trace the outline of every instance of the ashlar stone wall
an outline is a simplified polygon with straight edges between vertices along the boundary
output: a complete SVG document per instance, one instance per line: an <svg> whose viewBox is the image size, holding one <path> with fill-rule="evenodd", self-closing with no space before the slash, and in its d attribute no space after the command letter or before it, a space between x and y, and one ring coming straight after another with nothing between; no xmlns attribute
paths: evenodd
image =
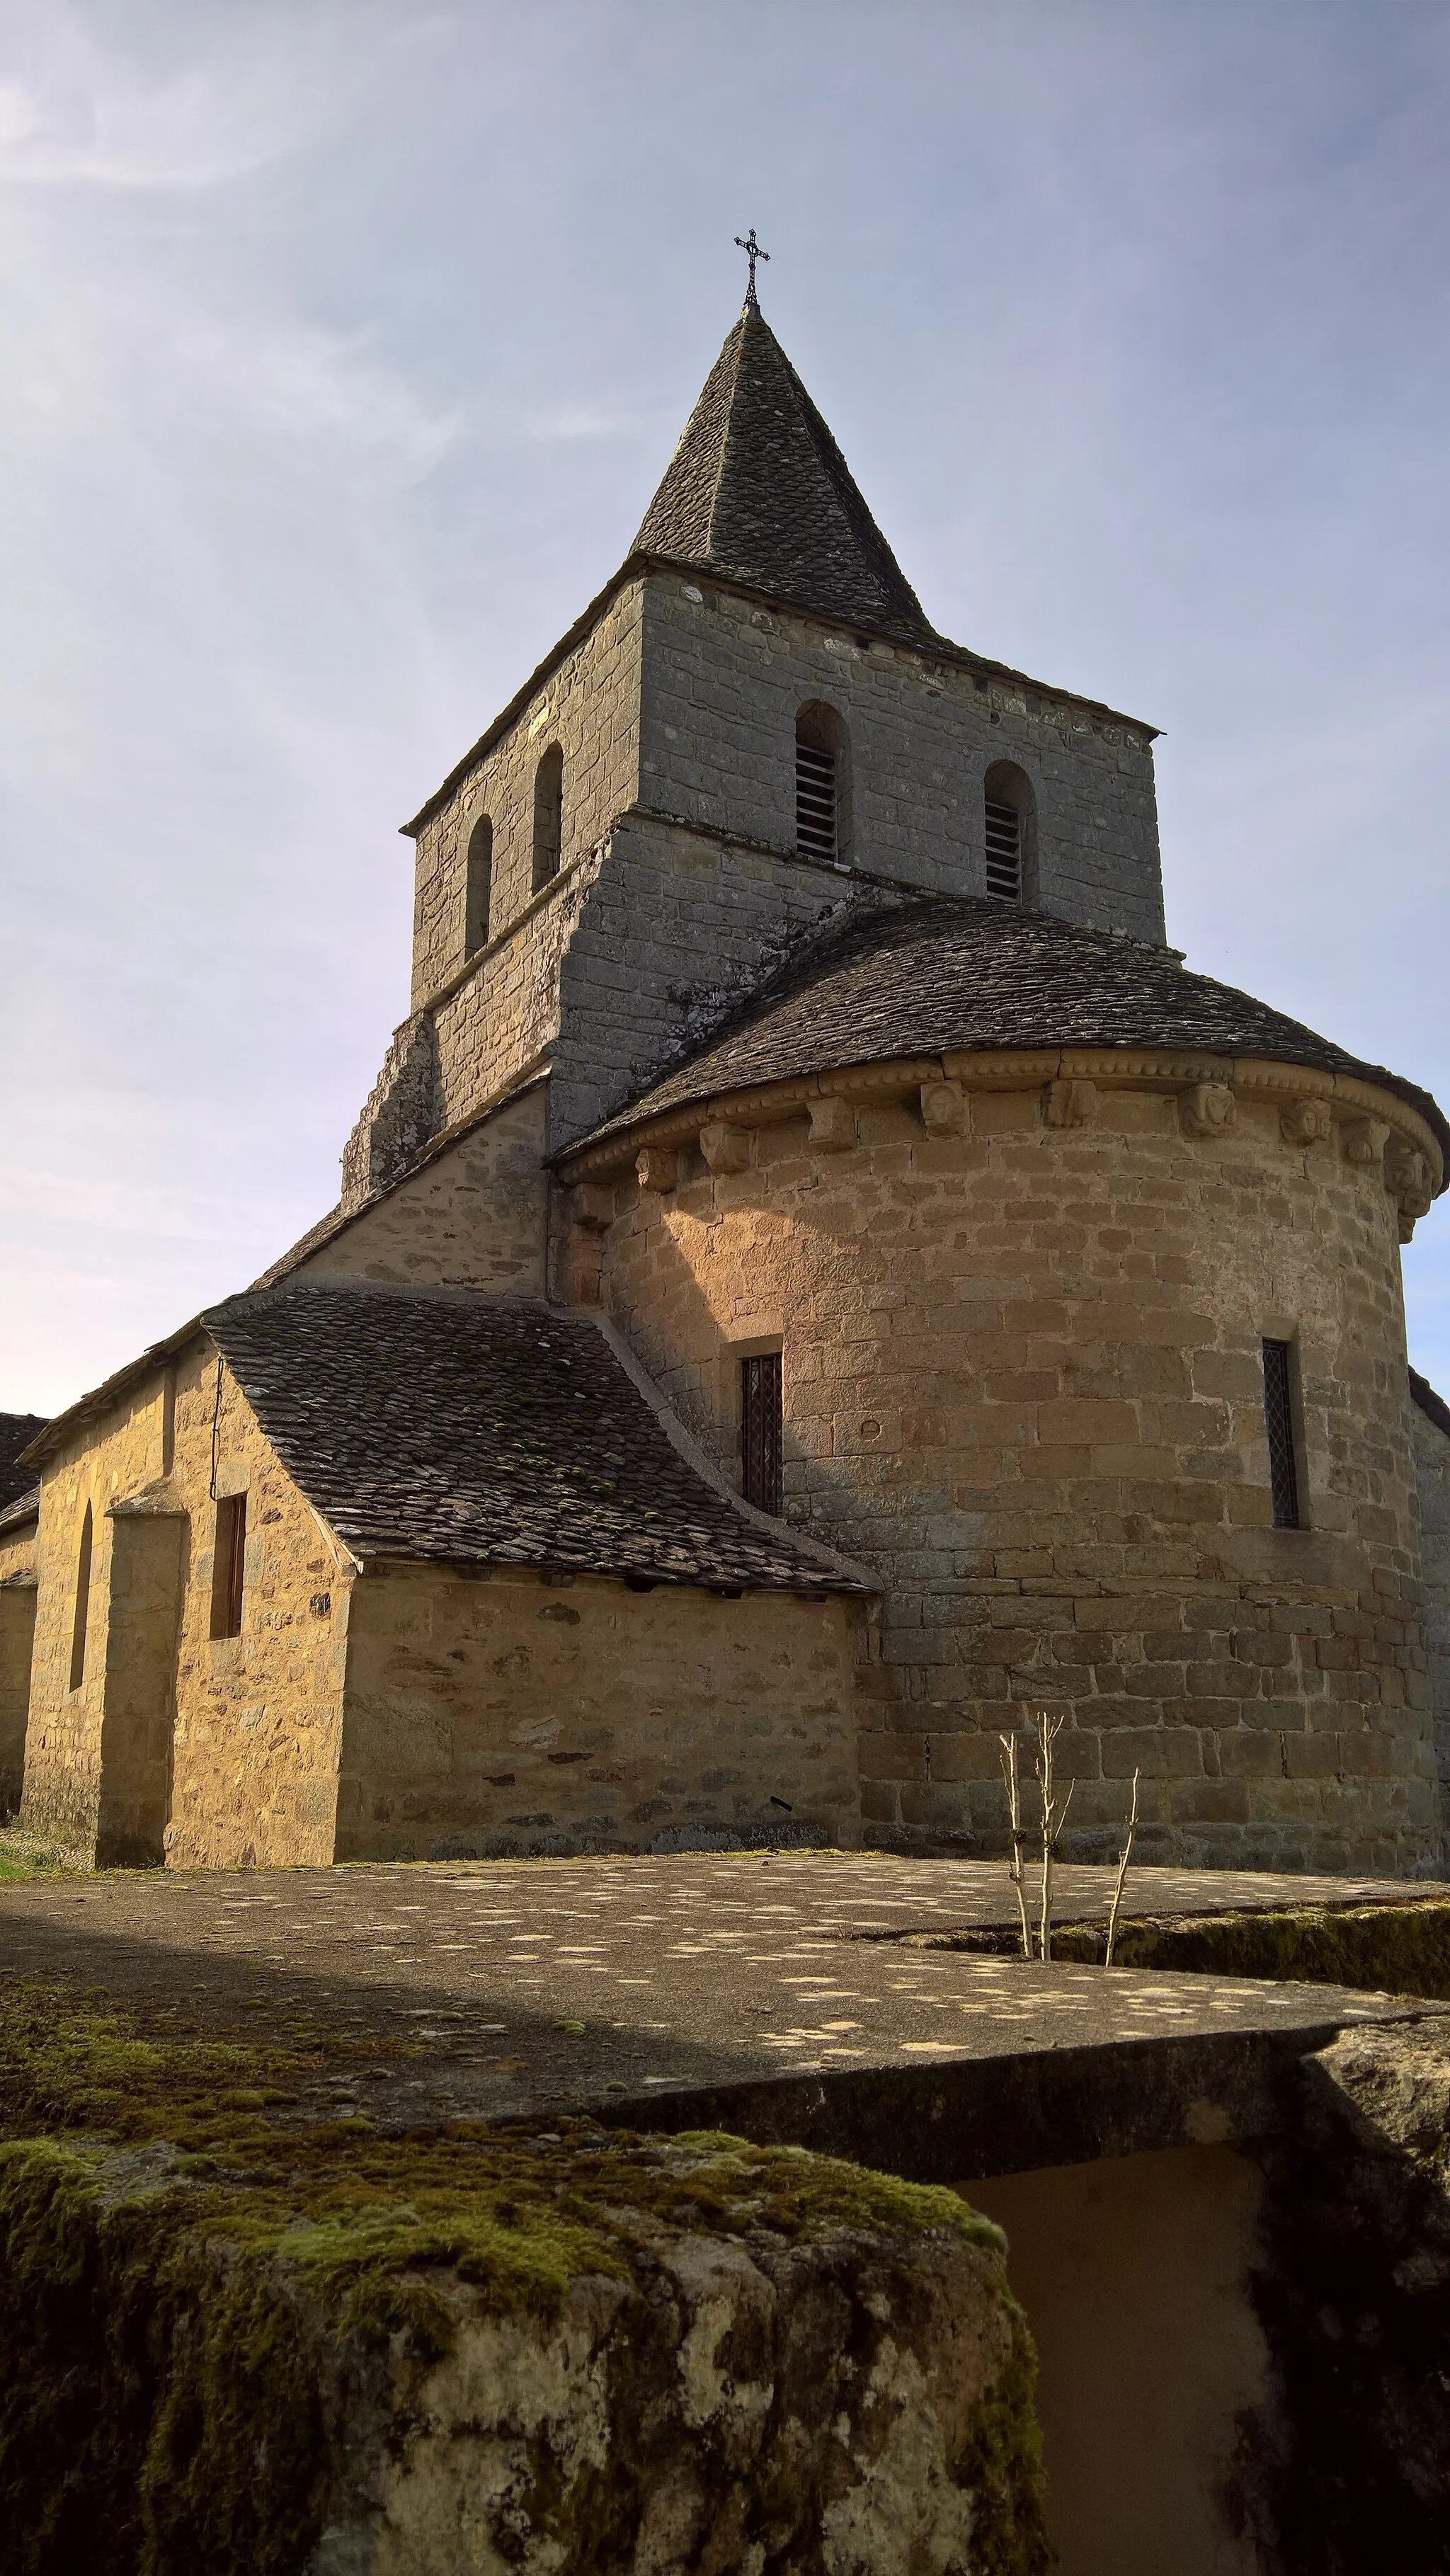
<svg viewBox="0 0 1450 2576"><path fill-rule="evenodd" d="M1450 1436L1415 1403L1410 1413L1419 1506L1424 1606L1424 1638L1443 1822L1450 1837Z"/></svg>
<svg viewBox="0 0 1450 2576"><path fill-rule="evenodd" d="M115 1525L107 1508L118 1495L138 1492L162 1478L169 1463L170 1393L167 1372L160 1367L101 1420L82 1429L43 1470L37 1542L38 1584L29 1719L26 1737L23 1820L81 1843L94 1842L99 1818L106 1626ZM82 1533L88 1505L92 1532L83 1671L77 1689L70 1686Z"/></svg>
<svg viewBox="0 0 1450 2576"><path fill-rule="evenodd" d="M37 1594L34 1525L0 1533L0 1820L13 1814L19 1806L22 1786Z"/></svg>
<svg viewBox="0 0 1450 2576"><path fill-rule="evenodd" d="M1013 675L834 630L817 619L767 608L730 588L659 574L627 583L480 753L463 764L418 825L412 1003L345 1152L343 1206L352 1207L401 1169L429 1136L463 1121L547 1057L558 1075L551 1137L564 1143L626 1100L838 902L869 887L977 894L985 890L984 781L994 763L1011 760L1032 785L1026 896L1065 918L1159 942L1165 935L1149 728ZM795 854L795 718L802 703L824 700L847 726L849 830L838 868L801 862ZM541 756L557 741L564 755L560 873L538 892L532 882L534 783ZM494 828L490 939L466 956L467 847L482 815Z"/></svg>
<svg viewBox="0 0 1450 2576"><path fill-rule="evenodd" d="M493 825L491 941L509 932L533 901L534 782L540 759L556 743L563 752L563 825L561 874L601 843L615 817L637 802L642 584L632 583L619 593L556 668L548 672L498 739L466 762L417 833L412 1004L415 1011L431 1003L465 967L466 852L476 822L486 815Z"/></svg>
<svg viewBox="0 0 1450 2576"><path fill-rule="evenodd" d="M26 1820L96 1844L114 1831L155 1848L105 1856L162 1858L181 1867L329 1861L332 1851L350 1569L266 1443L250 1406L202 1336L131 1394L111 1418L83 1428L46 1471L42 1489L39 1595L23 1813ZM210 1493L215 1440L217 1497L247 1493L244 1630L238 1638L210 1637L216 1502ZM69 1688L79 1536L87 1502L92 1510L93 1543L84 1677ZM171 1525L177 1574L169 1612L156 1550L127 1554L138 1530ZM164 1746L159 1794L154 1764L157 1733Z"/></svg>
<svg viewBox="0 0 1450 2576"><path fill-rule="evenodd" d="M859 1839L855 1730L855 1670L868 1651L869 1614L857 1599L761 1594L732 1599L691 1587L415 1564L357 1569L278 1462L245 1396L202 1335L58 1454L43 1483L35 1673L26 1748L23 1816L114 1863L193 1867L284 1866L435 1851L669 1848L678 1842ZM245 1587L240 1635L211 1636L218 1503L246 1494ZM93 1532L84 1677L69 1687L79 1536L88 1501Z"/></svg>
<svg viewBox="0 0 1450 2576"><path fill-rule="evenodd" d="M637 1186L627 1167L641 1136L566 1168L588 1188L590 1224L609 1185L617 1214L603 1234L599 1294L648 1369L725 1469L737 1471L739 1356L784 1347L788 1518L879 1569L888 1591L876 1660L861 1677L863 1809L868 1837L897 1847L1000 1849L1005 1823L998 1737L1045 1707L1069 1719L1061 1765L1077 1781L1070 1839L1083 1856L1115 1847L1133 1770L1143 1772L1143 1859L1414 1873L1435 1864L1439 1843L1398 1255L1401 1216L1383 1159L1385 1125L1419 1127L1412 1111L1363 1084L1345 1083L1306 1121L1297 1104L1316 1079L1273 1067L1088 1055L959 1059L775 1087L687 1136L680 1112ZM1273 1528L1261 1364L1262 1337L1293 1339L1299 1351L1307 1530ZM1211 1072L1221 1124L1200 1115Z"/></svg>
<svg viewBox="0 0 1450 2576"><path fill-rule="evenodd" d="M551 1143L555 1148L583 1134L637 1093L660 1067L684 1055L801 940L861 891L834 871L787 855L741 847L709 831L686 829L637 815L618 823L595 869L560 967L557 1040L552 1049Z"/></svg>
<svg viewBox="0 0 1450 2576"><path fill-rule="evenodd" d="M851 866L945 895L986 892L984 782L988 768L1004 759L1021 767L1033 785L1037 819L1034 900L1059 917L1157 942L1165 938L1150 729L1014 675L966 666L753 601L718 585L661 575L651 578L645 596L639 790L642 803L726 834L793 852L795 841L795 720L802 704L824 700L843 718L850 737Z"/></svg>
<svg viewBox="0 0 1450 2576"><path fill-rule="evenodd" d="M337 1849L342 1859L593 1849L651 1849L710 1842L859 1839L854 1696L855 1654L865 1651L865 1613L851 1600L754 1593L733 1601L694 1587L662 1585L643 1595L610 1578L559 1579L507 1567L479 1571L402 1564L369 1572L353 1591Z"/></svg>
<svg viewBox="0 0 1450 2576"><path fill-rule="evenodd" d="M400 1285L450 1284L500 1296L544 1295L550 1187L546 1170L548 1085L541 1077L454 1140L442 1144L396 1186L334 1228L295 1267L295 1276L347 1276Z"/></svg>

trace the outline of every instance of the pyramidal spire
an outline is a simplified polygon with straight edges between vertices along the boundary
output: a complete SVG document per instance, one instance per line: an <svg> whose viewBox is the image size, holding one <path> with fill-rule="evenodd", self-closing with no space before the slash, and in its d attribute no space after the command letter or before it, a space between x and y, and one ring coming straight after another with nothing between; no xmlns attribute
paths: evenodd
<svg viewBox="0 0 1450 2576"><path fill-rule="evenodd" d="M715 571L818 614L918 642L934 640L934 631L864 500L827 425L760 312L752 291L713 368L638 534L634 548Z"/></svg>

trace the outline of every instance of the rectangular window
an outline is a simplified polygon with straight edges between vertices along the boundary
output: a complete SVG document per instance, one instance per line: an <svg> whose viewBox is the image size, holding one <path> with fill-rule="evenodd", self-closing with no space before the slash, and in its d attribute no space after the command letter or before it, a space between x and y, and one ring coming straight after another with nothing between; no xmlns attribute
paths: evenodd
<svg viewBox="0 0 1450 2576"><path fill-rule="evenodd" d="M987 893L995 898L1017 902L1022 898L1022 817L1015 807L988 796L985 801L986 873Z"/></svg>
<svg viewBox="0 0 1450 2576"><path fill-rule="evenodd" d="M244 1567L246 1536L246 1494L227 1496L218 1503L212 1593L211 1636L214 1640L236 1636L241 1632L244 1586Z"/></svg>
<svg viewBox="0 0 1450 2576"><path fill-rule="evenodd" d="M764 1512L779 1515L783 1508L782 1470L783 1450L783 1376L780 1352L744 1358L741 1363L741 1431L742 1489L745 1500Z"/></svg>
<svg viewBox="0 0 1450 2576"><path fill-rule="evenodd" d="M1294 1345L1287 1341L1265 1339L1262 1344L1266 1419L1269 1453L1274 1527L1296 1529L1303 1527L1294 1426Z"/></svg>

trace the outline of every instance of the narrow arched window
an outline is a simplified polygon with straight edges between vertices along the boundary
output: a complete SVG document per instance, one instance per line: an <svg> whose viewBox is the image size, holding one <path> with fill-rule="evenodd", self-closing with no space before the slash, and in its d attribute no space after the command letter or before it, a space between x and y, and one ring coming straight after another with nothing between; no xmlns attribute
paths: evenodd
<svg viewBox="0 0 1450 2576"><path fill-rule="evenodd" d="M845 725L832 707L814 702L801 708L796 719L796 846L799 855L828 865L842 865L849 853L849 739Z"/></svg>
<svg viewBox="0 0 1450 2576"><path fill-rule="evenodd" d="M1016 904L1031 900L1031 872L1035 856L1034 808L1033 791L1025 773L1010 762L999 762L988 771L984 788L985 878L987 895Z"/></svg>
<svg viewBox="0 0 1450 2576"><path fill-rule="evenodd" d="M85 1509L78 1552L69 1682L71 1691L79 1689L84 1680L93 1541L93 1516L89 1501Z"/></svg>
<svg viewBox="0 0 1450 2576"><path fill-rule="evenodd" d="M490 818L483 816L475 823L468 844L466 868L465 921L465 956L471 956L488 942L490 930L491 889L493 850L493 828Z"/></svg>
<svg viewBox="0 0 1450 2576"><path fill-rule="evenodd" d="M536 893L551 881L559 871L562 845L563 755L557 743L544 753L536 772L534 806L533 888Z"/></svg>

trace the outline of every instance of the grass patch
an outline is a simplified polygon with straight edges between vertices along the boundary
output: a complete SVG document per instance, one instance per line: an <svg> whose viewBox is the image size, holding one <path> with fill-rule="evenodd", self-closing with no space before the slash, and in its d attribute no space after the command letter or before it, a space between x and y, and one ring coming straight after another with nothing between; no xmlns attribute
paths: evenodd
<svg viewBox="0 0 1450 2576"><path fill-rule="evenodd" d="M1291 1908L1273 1912L1229 1912L1206 1916L1158 1916L1123 1919L1119 1928L1114 1965L1124 1968L1205 1973L1228 1977L1294 1981L1450 2000L1450 1903L1438 1898L1393 1905ZM1053 1932L1053 1958L1059 1962L1102 1963L1105 1946L1105 1923L1058 1925ZM996 1928L946 1936L920 1935L921 1944L1002 1957L1021 1955L1017 1933Z"/></svg>
<svg viewBox="0 0 1450 2576"><path fill-rule="evenodd" d="M43 1834L12 1821L0 1824L0 1883L53 1878L87 1872L91 1866L88 1856L79 1849L66 1845L52 1834Z"/></svg>

